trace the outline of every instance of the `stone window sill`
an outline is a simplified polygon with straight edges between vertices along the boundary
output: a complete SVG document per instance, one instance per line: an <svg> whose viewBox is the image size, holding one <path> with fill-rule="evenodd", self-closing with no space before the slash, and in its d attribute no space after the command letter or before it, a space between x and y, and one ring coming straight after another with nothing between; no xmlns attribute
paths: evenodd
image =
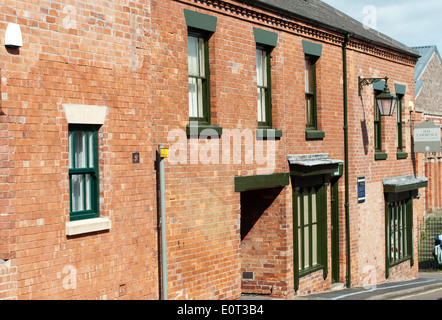
<svg viewBox="0 0 442 320"><path fill-rule="evenodd" d="M93 232L108 230L111 228L111 221L109 217L102 217L98 218L95 218L80 220L66 222L66 235L69 236L88 233Z"/></svg>

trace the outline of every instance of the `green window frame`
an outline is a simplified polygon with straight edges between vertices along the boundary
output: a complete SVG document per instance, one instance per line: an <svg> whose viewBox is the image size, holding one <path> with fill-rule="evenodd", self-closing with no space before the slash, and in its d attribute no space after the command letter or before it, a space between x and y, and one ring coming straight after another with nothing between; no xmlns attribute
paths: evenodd
<svg viewBox="0 0 442 320"><path fill-rule="evenodd" d="M216 31L217 27L217 17L199 12L189 10L184 8L183 11L188 33L188 73L189 95L189 124L186 125L186 132L188 137L193 138L206 138L207 136L220 136L222 133L222 127L212 124L211 115L210 86L209 40Z"/></svg>
<svg viewBox="0 0 442 320"><path fill-rule="evenodd" d="M259 139L279 139L282 135L282 130L280 130L273 128L272 109L272 92L271 88L272 84L271 77L271 54L273 50L277 45L278 41L278 33L253 27L254 38L256 43L256 57L257 91L257 119L258 125L256 131L256 137Z"/></svg>
<svg viewBox="0 0 442 320"><path fill-rule="evenodd" d="M412 221L413 217L413 212L412 197L399 198L386 202L385 218L386 240L386 274L388 278L390 268L407 260L412 260L413 252L412 248L413 244L412 235L413 225Z"/></svg>
<svg viewBox="0 0 442 320"><path fill-rule="evenodd" d="M271 94L271 65L270 50L263 46L256 46L256 62L257 80L257 84L258 126L259 129L272 129L272 117Z"/></svg>
<svg viewBox="0 0 442 320"><path fill-rule="evenodd" d="M196 121L204 125L208 125L211 123L210 106L210 80L209 57L209 38L208 33L191 30L188 31L188 73L189 95L189 121Z"/></svg>
<svg viewBox="0 0 442 320"><path fill-rule="evenodd" d="M406 159L408 155L404 150L403 139L403 126L402 122L403 118L402 119L403 113L403 98L406 93L406 85L396 84L394 85L395 89L395 92L397 96L397 103L396 107L397 113L397 159Z"/></svg>
<svg viewBox="0 0 442 320"><path fill-rule="evenodd" d="M402 99L399 98L397 101L397 146L397 150L398 152L402 152L403 150L403 135L402 116Z"/></svg>
<svg viewBox="0 0 442 320"><path fill-rule="evenodd" d="M295 276L298 279L303 276L322 269L324 270L324 278L327 278L327 245L326 241L327 235L326 227L327 223L326 194L326 185L317 185L313 186L296 187L293 194L294 200L294 248L295 252L294 256Z"/></svg>
<svg viewBox="0 0 442 320"><path fill-rule="evenodd" d="M305 59L305 100L306 106L305 110L306 114L306 126L307 130L317 130L317 94L316 71L316 62L317 58L306 54Z"/></svg>
<svg viewBox="0 0 442 320"><path fill-rule="evenodd" d="M380 114L379 108L377 106L376 100L376 96L381 93L385 85L385 81L378 81L373 84L373 93L374 91L373 104L375 109L374 112L374 146L375 160L385 160L388 158L388 154L383 151L383 145L382 128L383 124L382 117Z"/></svg>
<svg viewBox="0 0 442 320"><path fill-rule="evenodd" d="M99 126L93 125L77 125L69 124L69 131L68 139L69 147L69 181L70 203L70 220L72 221L99 217L99 184L98 141L98 130Z"/></svg>
<svg viewBox="0 0 442 320"><path fill-rule="evenodd" d="M325 136L325 132L319 129L318 122L318 110L317 87L317 74L318 68L317 63L322 54L322 45L317 43L302 40L303 51L305 56L304 60L305 78L305 122L306 124L305 139L323 139Z"/></svg>
<svg viewBox="0 0 442 320"><path fill-rule="evenodd" d="M374 142L375 152L382 152L382 118L380 114L379 108L376 107L376 101L375 104L375 109L374 128Z"/></svg>

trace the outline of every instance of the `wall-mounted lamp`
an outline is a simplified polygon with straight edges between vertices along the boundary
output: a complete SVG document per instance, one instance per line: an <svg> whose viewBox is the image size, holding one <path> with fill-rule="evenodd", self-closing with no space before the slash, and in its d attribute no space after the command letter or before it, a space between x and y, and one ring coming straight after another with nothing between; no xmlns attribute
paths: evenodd
<svg viewBox="0 0 442 320"><path fill-rule="evenodd" d="M23 44L22 39L22 35L19 24L14 23L9 23L7 26L5 34L5 46L9 48L13 48L14 49L22 47Z"/></svg>
<svg viewBox="0 0 442 320"><path fill-rule="evenodd" d="M396 105L397 97L391 94L388 85L388 77L380 78L364 78L358 77L359 95L360 96L364 86L370 85L376 82L380 81L385 80L385 85L383 90L380 94L376 96L376 105L378 106L381 116L392 116Z"/></svg>

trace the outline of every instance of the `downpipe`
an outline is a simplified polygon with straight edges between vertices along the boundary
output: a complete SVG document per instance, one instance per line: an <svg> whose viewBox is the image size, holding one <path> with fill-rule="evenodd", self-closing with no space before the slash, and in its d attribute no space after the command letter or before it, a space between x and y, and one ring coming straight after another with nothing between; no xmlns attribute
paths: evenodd
<svg viewBox="0 0 442 320"><path fill-rule="evenodd" d="M347 288L351 288L351 257L350 250L351 246L350 241L350 214L349 191L349 162L348 129L348 87L347 64L347 45L350 39L350 34L346 33L342 48L343 50L343 89L344 111L344 135L345 171L345 218L346 240L346 249L347 271L347 282L346 284Z"/></svg>
<svg viewBox="0 0 442 320"><path fill-rule="evenodd" d="M160 218L161 240L161 272L162 284L161 288L162 296L162 300L168 300L168 295L167 282L168 284L167 275L167 255L166 232L166 218L165 195L165 180L164 159L161 155L161 150L163 149L163 145L159 145L158 152L159 181L160 187Z"/></svg>

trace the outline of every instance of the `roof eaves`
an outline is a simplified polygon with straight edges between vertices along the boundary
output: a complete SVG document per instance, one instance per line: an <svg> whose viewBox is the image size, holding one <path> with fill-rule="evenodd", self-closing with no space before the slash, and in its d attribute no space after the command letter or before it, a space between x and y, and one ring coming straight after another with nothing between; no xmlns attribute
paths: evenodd
<svg viewBox="0 0 442 320"><path fill-rule="evenodd" d="M311 18L294 11L295 10L289 10L277 5L278 0L235 0L239 2L246 3L252 6L258 7L279 13L285 15L293 17L302 22L309 23L315 26L319 27L345 35L349 34L356 39L364 41L364 42L376 45L417 58L421 55L415 50L377 31L364 29L366 33L372 35L374 39L370 39L359 32L346 28L341 25L341 27L320 20L316 18ZM351 24L357 29L363 28L363 25L358 21L343 13L331 6L319 0L312 0L308 1L302 0L313 6L317 3L328 11L327 13L333 14L341 20ZM293 7L294 2L290 3ZM301 0L296 0L300 2Z"/></svg>

